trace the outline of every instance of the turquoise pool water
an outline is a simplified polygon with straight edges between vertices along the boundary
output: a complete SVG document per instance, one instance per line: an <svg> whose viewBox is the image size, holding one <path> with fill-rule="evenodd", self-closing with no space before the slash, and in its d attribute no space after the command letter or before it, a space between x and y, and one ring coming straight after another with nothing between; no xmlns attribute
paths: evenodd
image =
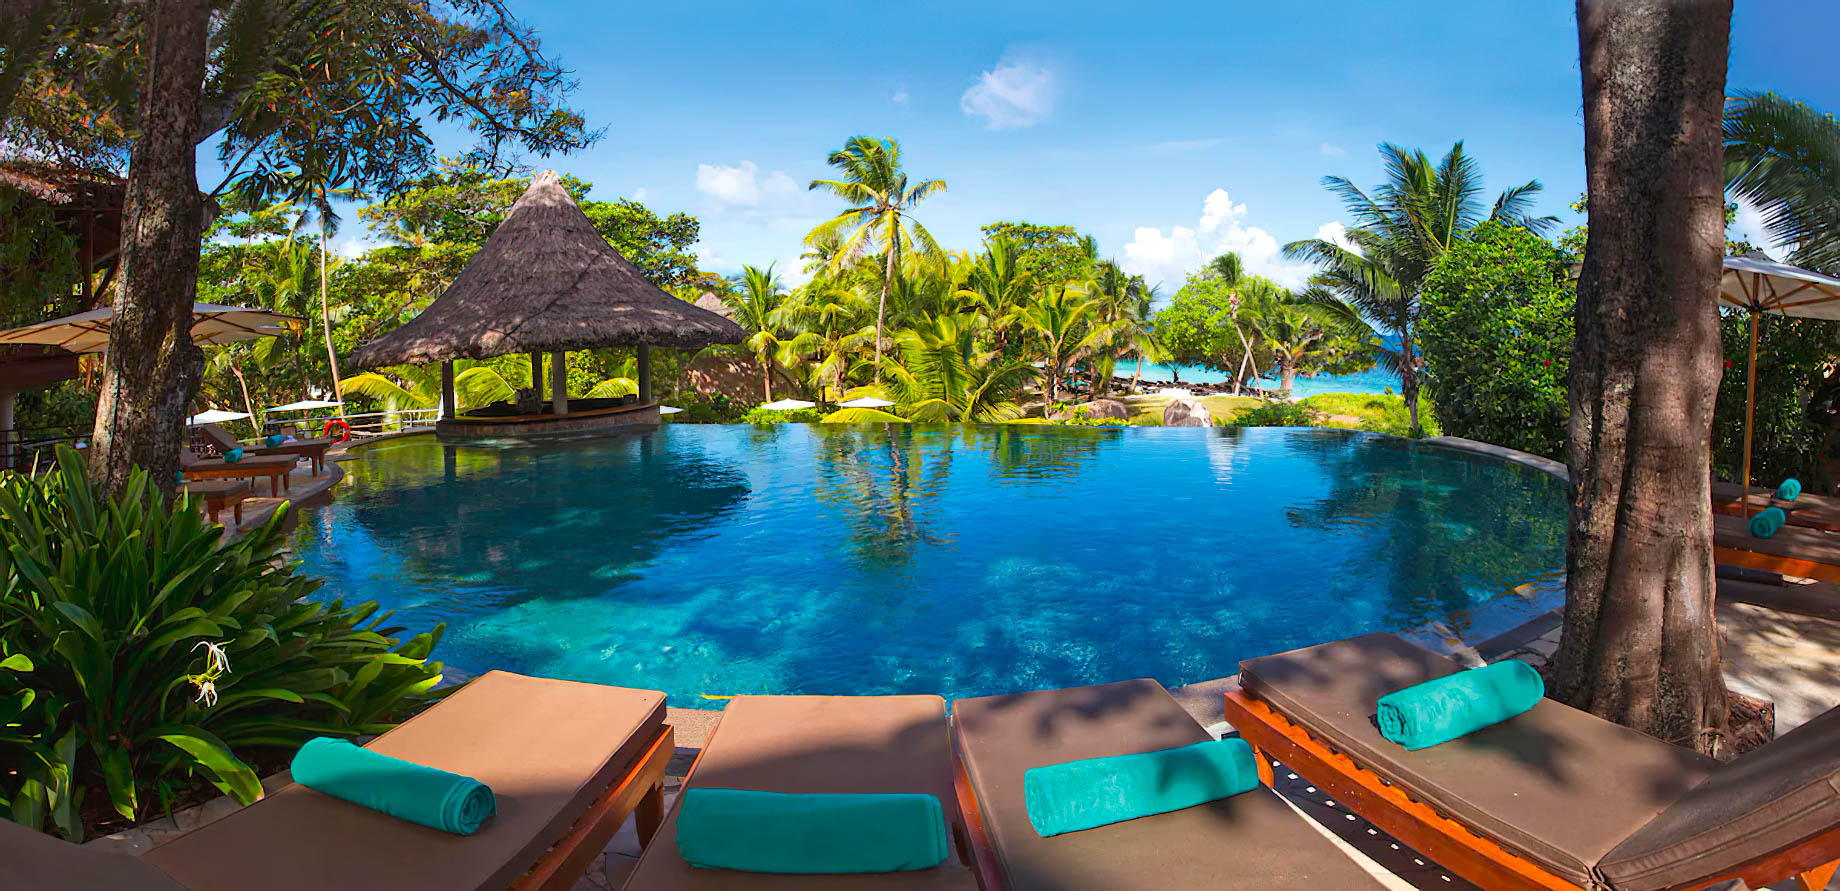
<svg viewBox="0 0 1840 891"><path fill-rule="evenodd" d="M344 466L351 478L330 503L304 511L296 543L307 572L326 578L320 596L381 600L409 628L448 623L436 655L464 675L494 669L666 690L676 706L720 707L704 696L746 693L938 693L951 697L1152 677L1172 686L1232 674L1239 659L1373 630L1471 622L1528 581L1548 581L1563 568L1564 490L1556 479L1522 467L1371 434L1311 429L763 426L681 425L610 438L455 447L426 436L378 444Z"/></svg>

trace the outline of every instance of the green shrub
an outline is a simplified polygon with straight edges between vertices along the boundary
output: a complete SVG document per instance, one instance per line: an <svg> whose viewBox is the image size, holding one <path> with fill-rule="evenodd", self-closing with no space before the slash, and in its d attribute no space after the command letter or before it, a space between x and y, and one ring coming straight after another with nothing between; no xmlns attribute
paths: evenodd
<svg viewBox="0 0 1840 891"><path fill-rule="evenodd" d="M1258 427L1300 427L1313 426L1317 420L1315 414L1301 404L1284 401L1276 401L1242 410L1229 421L1222 418L1218 423L1225 426Z"/></svg>
<svg viewBox="0 0 1840 891"><path fill-rule="evenodd" d="M79 809L87 792L105 795L115 811L132 820L154 803L167 805L211 785L247 804L262 794L251 751L287 750L312 737L380 733L436 695L441 665L427 660L442 628L400 642L375 603L352 606L306 602L319 581L300 575L279 555L286 536L281 513L236 541L227 541L189 505L174 505L138 470L119 498L106 499L93 487L76 452L62 449L56 470L40 480L14 474L0 475L0 638L6 646L0 688L0 803L17 822L80 839L83 829Z"/></svg>
<svg viewBox="0 0 1840 891"><path fill-rule="evenodd" d="M1441 256L1424 281L1418 341L1425 361L1426 389L1446 434L1502 445L1553 458L1562 458L1568 414L1568 371L1572 348L1575 289L1569 278L1569 255L1526 230L1485 221Z"/></svg>
<svg viewBox="0 0 1840 891"><path fill-rule="evenodd" d="M1303 406L1319 414L1318 426L1358 429L1400 436L1412 436L1409 413L1401 396L1390 394L1331 393L1313 396L1300 401ZM1433 406L1420 403L1420 424L1424 435L1438 435L1440 428Z"/></svg>
<svg viewBox="0 0 1840 891"><path fill-rule="evenodd" d="M737 421L748 411L747 407L720 394L685 393L675 398L675 405L683 411L664 416L665 421L675 423L732 423Z"/></svg>
<svg viewBox="0 0 1840 891"><path fill-rule="evenodd" d="M1834 481L1822 479L1819 466L1824 442L1830 434L1823 423L1832 424L1832 409L1824 403L1834 398L1827 378L1837 347L1834 323L1823 320L1791 319L1767 314L1760 316L1752 463L1752 480L1770 487L1790 476L1831 486ZM1721 318L1721 336L1725 365L1719 388L1713 428L1714 470L1732 480L1741 475L1749 343L1749 318L1745 312L1729 312Z"/></svg>
<svg viewBox="0 0 1840 891"><path fill-rule="evenodd" d="M747 411L740 419L743 423L762 424L801 423L817 423L823 421L824 413L816 408L784 410L772 410L760 407L756 407Z"/></svg>

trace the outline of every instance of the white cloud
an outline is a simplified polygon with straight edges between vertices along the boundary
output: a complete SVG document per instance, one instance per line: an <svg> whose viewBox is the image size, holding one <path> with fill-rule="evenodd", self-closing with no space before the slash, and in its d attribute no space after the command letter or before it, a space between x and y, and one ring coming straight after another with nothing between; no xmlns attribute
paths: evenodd
<svg viewBox="0 0 1840 891"><path fill-rule="evenodd" d="M643 202L649 191L644 187L640 187L635 189L631 196L631 200L635 202Z"/></svg>
<svg viewBox="0 0 1840 891"><path fill-rule="evenodd" d="M1048 68L1025 59L1000 61L994 69L980 74L976 82L961 95L961 110L968 115L985 118L987 129L997 130L1031 126L1047 118L1052 112L1056 96L1054 75Z"/></svg>
<svg viewBox="0 0 1840 891"><path fill-rule="evenodd" d="M1335 244L1348 251L1358 254L1362 253L1359 247L1348 238L1346 228L1342 223L1333 221L1325 223L1319 227L1315 234L1315 238Z"/></svg>
<svg viewBox="0 0 1840 891"><path fill-rule="evenodd" d="M1319 147L1319 151L1323 156L1338 158L1347 156L1347 151L1341 147L1327 142L1322 142Z"/></svg>
<svg viewBox="0 0 1840 891"><path fill-rule="evenodd" d="M905 86L897 88L894 94L890 97L890 101L896 104L905 105L909 102L910 96Z"/></svg>
<svg viewBox="0 0 1840 891"><path fill-rule="evenodd" d="M721 204L754 207L761 205L763 200L782 199L802 192L797 185L784 171L773 171L762 178L755 162L744 160L736 166L698 164L695 182L697 190L711 197Z"/></svg>
<svg viewBox="0 0 1840 891"><path fill-rule="evenodd" d="M1280 253L1281 243L1264 228L1245 225L1248 209L1244 203L1235 204L1225 189L1215 189L1204 198L1202 213L1194 226L1171 225L1166 235L1161 227L1144 226L1135 228L1132 241L1125 246L1123 266L1127 272L1144 275L1152 284L1160 283L1167 293L1180 287L1188 275L1215 257L1229 251L1239 254L1247 272L1267 277L1291 288L1301 287L1313 269L1308 265L1285 260ZM1316 236L1345 242L1345 232L1339 223L1326 223L1316 231Z"/></svg>
<svg viewBox="0 0 1840 891"><path fill-rule="evenodd" d="M1738 207L1736 216L1731 227L1735 236L1751 243L1774 259L1783 261L1794 249L1795 245L1777 241L1771 237L1763 216L1759 210L1747 200L1740 198L1736 200Z"/></svg>

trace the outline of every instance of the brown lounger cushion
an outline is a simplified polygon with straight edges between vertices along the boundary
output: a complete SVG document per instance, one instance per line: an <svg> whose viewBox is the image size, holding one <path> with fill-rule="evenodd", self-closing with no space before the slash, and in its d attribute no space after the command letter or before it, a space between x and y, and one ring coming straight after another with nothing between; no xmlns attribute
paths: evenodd
<svg viewBox="0 0 1840 891"><path fill-rule="evenodd" d="M1829 711L1772 742L1728 764L1610 852L1598 870L1619 889L1647 891L1727 873L1747 862L1840 827L1840 709Z"/></svg>
<svg viewBox="0 0 1840 891"><path fill-rule="evenodd" d="M1733 515L1714 514L1714 542L1717 547L1840 566L1840 534L1785 525L1769 538L1758 538L1749 534L1745 518Z"/></svg>
<svg viewBox="0 0 1840 891"><path fill-rule="evenodd" d="M498 813L471 837L451 834L392 817L295 785L149 852L143 856L194 891L359 888L502 889L531 866L569 830L595 797L627 770L663 730L664 693L529 677L494 671L477 678L435 706L368 744L376 752L477 778L494 790Z"/></svg>
<svg viewBox="0 0 1840 891"><path fill-rule="evenodd" d="M676 847L676 809L647 847L625 887L632 889L746 889L976 889L977 882L956 841L963 835L952 786L952 767L943 698L935 696L740 696L728 703L717 729L697 761L685 787L730 788L787 793L923 793L937 796L954 831L954 854L939 868L872 875L783 875L694 868L683 860Z"/></svg>
<svg viewBox="0 0 1840 891"><path fill-rule="evenodd" d="M1742 579L1718 578L1716 584L1716 595L1719 602L1746 603L1782 612L1840 621L1840 586L1830 582L1810 581L1804 582L1786 581L1778 585Z"/></svg>
<svg viewBox="0 0 1840 891"><path fill-rule="evenodd" d="M210 459L196 458L181 461L181 469L186 471L226 469L244 470L254 475L263 475L272 473L279 469L291 470L298 462L298 457L286 455L249 455L237 462L229 462L219 458Z"/></svg>
<svg viewBox="0 0 1840 891"><path fill-rule="evenodd" d="M0 816L0 888L70 891L187 891L184 887L150 864L134 856L79 846L31 829Z"/></svg>
<svg viewBox="0 0 1840 891"><path fill-rule="evenodd" d="M1049 838L1039 836L1028 819L1023 791L1024 772L1030 768L1074 760L1167 749L1203 741L1211 737L1156 681L1143 679L1092 687L1023 693L953 702L954 737L961 762L977 796L987 837L1014 891L1085 889L1189 888L1330 889L1380 887L1366 872L1275 793L1264 787L1204 805Z"/></svg>
<svg viewBox="0 0 1840 891"><path fill-rule="evenodd" d="M1589 886L1593 868L1619 841L1630 836L1712 773L1718 764L1710 759L1547 699L1520 716L1439 746L1412 752L1383 738L1371 721L1378 696L1460 670L1460 664L1382 632L1240 663L1244 689L1311 733L1434 808L1570 881Z"/></svg>

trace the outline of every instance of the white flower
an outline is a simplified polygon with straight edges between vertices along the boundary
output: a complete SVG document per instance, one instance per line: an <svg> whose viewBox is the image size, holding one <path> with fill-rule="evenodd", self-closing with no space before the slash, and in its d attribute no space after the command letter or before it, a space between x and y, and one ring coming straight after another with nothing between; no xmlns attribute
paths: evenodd
<svg viewBox="0 0 1840 891"><path fill-rule="evenodd" d="M218 696L214 682L207 680L200 682L196 682L198 687L198 695L195 701L203 703L208 708L214 706L218 700Z"/></svg>
<svg viewBox="0 0 1840 891"><path fill-rule="evenodd" d="M221 643L206 641L200 641L191 649L195 652L199 647L203 647L207 650L206 661L207 659L206 673L213 676L229 673L230 667L228 656Z"/></svg>

